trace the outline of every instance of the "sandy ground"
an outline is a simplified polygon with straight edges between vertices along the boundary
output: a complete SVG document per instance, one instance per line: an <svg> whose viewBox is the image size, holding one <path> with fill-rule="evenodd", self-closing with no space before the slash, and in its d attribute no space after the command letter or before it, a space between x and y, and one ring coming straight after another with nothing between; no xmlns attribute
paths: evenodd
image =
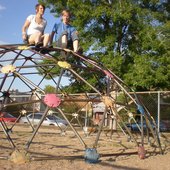
<svg viewBox="0 0 170 170"><path fill-rule="evenodd" d="M140 159L137 151L139 147L136 147L134 142L128 142L127 137L120 132L113 134L112 139L110 133L106 134L102 132L97 147L97 151L100 155L99 162L95 164L87 163L84 159L85 152L85 148L83 145L74 134L72 130L68 129L66 130L66 134L62 135L60 130L55 127L41 127L29 147L27 154L25 154L25 147L31 136L32 132L31 127L24 125L17 125L13 127L13 131L10 135L17 149L12 149L0 126L0 170L69 170L127 170L170 170L170 134L164 134L167 138L161 137L162 147L164 151L164 155L160 154L160 148L150 147L150 144L145 144L145 150L147 151L145 159ZM91 135L85 135L83 131L79 129L78 131L84 142L88 148L92 148L93 145L96 138L96 133L92 133ZM19 161L20 155L23 160L27 162ZM16 152L18 148L19 152Z"/></svg>

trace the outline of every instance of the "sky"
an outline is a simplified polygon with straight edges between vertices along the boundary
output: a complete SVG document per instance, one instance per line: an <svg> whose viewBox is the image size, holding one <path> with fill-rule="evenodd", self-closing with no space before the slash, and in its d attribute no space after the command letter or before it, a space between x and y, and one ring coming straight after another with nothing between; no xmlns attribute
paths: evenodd
<svg viewBox="0 0 170 170"><path fill-rule="evenodd" d="M0 44L17 44L22 43L22 34L21 30L24 23L28 15L33 14L35 14L35 5L39 2L36 0L0 0ZM47 21L47 26L45 32L46 32L50 33L56 20L56 18L51 14L49 9L46 9L44 16L44 17Z"/></svg>
<svg viewBox="0 0 170 170"><path fill-rule="evenodd" d="M24 23L28 15L33 14L35 14L35 5L39 2L36 0L0 0L0 45L5 44L18 44L23 43L22 36L22 32L21 30ZM44 17L47 21L47 26L45 32L50 33L51 33L53 26L57 19L55 18L53 14L51 14L49 9L47 8L45 11ZM15 82L13 86L14 89L17 89L20 84L20 83ZM33 75L32 80L34 82L36 82L36 80L38 81L37 77ZM65 79L63 80L64 84L68 84L68 81ZM49 80L47 83L45 81L43 85L44 86L48 84L49 84ZM3 87L6 88L6 86Z"/></svg>

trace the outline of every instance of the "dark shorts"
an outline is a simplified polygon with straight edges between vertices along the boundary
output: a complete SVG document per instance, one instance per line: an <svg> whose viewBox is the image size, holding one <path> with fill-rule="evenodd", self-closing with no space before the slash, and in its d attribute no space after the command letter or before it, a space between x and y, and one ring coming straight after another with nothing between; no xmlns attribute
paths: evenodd
<svg viewBox="0 0 170 170"><path fill-rule="evenodd" d="M71 49L72 51L73 47L73 41L78 40L79 39L77 34L75 33L77 32L74 32L70 40L66 41L68 42L65 44L62 43L62 36L65 35L67 36L67 31L66 31L64 32L63 32L59 39L56 41L56 44L58 47ZM66 38L68 39L68 37Z"/></svg>

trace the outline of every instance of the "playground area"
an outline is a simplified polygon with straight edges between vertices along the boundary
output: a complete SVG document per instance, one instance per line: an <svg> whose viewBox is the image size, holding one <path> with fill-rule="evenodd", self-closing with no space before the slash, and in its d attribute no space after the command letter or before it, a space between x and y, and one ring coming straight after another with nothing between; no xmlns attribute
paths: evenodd
<svg viewBox="0 0 170 170"><path fill-rule="evenodd" d="M163 155L160 154L158 150L145 146L145 150L147 150L146 157L145 159L140 159L138 155L138 149L133 142L128 142L126 136L123 135L122 132L118 133L114 133L111 140L109 134L102 133L99 142L98 147L98 151L100 154L99 162L95 164L85 162L83 155L85 151L84 150L72 131L68 129L65 135L62 136L59 129L56 127L46 127L42 126L39 130L39 132L35 138L31 146L28 155L32 159L28 162L19 162L14 163L17 159L21 159L17 156L12 158L14 160L7 160L5 157L0 159L0 164L1 170L9 170L13 169L18 170L24 169L35 170L39 169L44 170L51 170L55 169L60 170L74 169L79 170L119 170L158 170L168 170L170 165L169 159L170 157L170 134L164 134L168 139L161 138L163 148L166 149ZM17 142L18 138L22 139L15 144L20 147L18 148L23 148L24 143L27 138L30 134L32 129L27 125L23 125L17 124L13 130L12 136ZM7 140L1 130L0 134L2 137L0 141L0 155L8 156L11 152L11 148ZM89 146L95 134L92 133L90 136L84 137ZM84 135L81 130L79 134Z"/></svg>
<svg viewBox="0 0 170 170"><path fill-rule="evenodd" d="M169 169L170 146L169 141L170 136L168 133L164 134L159 132L157 124L149 110L142 99L115 74L100 63L86 56L78 54L68 49L64 49L56 47L47 49L47 54L41 54L34 46L20 45L0 45L0 55L1 69L0 76L1 82L0 86L1 100L0 111L3 112L10 109L18 114L16 122L12 125L0 120L0 134L1 138L0 143L0 169L27 169L31 170L42 169L59 169L96 170L105 169L109 170L114 169L127 169L131 170L136 169ZM55 126L42 126L43 122L51 110L57 112L68 124L67 129ZM43 113L36 127L27 119L30 111L39 112L42 104L43 106ZM53 85L55 90L50 93L44 90L43 83L48 80L48 85ZM135 124L139 133L134 133L127 125L129 120ZM81 95L77 93L74 97L70 92L70 88L76 92L77 88L81 88ZM12 89L17 85L17 90L23 98L17 98ZM102 103L102 107L94 113L94 105ZM28 120L27 124L18 123L23 116ZM68 85L62 82L66 78L70 81ZM67 56L65 59L61 55L64 52ZM93 77L92 83L89 78L87 77ZM138 113L138 119L135 118ZM76 126L74 120L76 120Z"/></svg>

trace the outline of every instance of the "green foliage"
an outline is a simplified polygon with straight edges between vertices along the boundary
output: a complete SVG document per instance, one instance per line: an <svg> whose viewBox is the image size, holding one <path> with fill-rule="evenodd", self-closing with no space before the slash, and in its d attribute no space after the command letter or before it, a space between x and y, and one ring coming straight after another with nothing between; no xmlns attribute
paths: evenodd
<svg viewBox="0 0 170 170"><path fill-rule="evenodd" d="M2 110L11 114L15 117L18 117L20 114L20 112L22 108L23 107L17 104L19 102L12 102L12 103L17 105L13 105L5 107L6 108Z"/></svg>
<svg viewBox="0 0 170 170"><path fill-rule="evenodd" d="M164 90L170 88L170 61L169 57L170 51L169 33L170 27L170 14L169 1L165 1L161 2L157 0L130 0L115 0L117 1L109 0L108 1L102 0L58 0L60 1L52 0L39 0L47 5L55 15L55 16L59 16L61 12L65 7L71 10L73 18L72 23L79 31L81 45L86 53L102 63L116 74L130 86L136 90ZM83 73L90 82L97 85L97 81L84 73ZM79 83L75 80L73 84L77 83L76 90L82 90ZM102 81L102 76L97 79Z"/></svg>
<svg viewBox="0 0 170 170"><path fill-rule="evenodd" d="M44 89L44 90L46 94L49 93L47 94L51 93L55 93L56 92L56 88L50 85L46 85Z"/></svg>

